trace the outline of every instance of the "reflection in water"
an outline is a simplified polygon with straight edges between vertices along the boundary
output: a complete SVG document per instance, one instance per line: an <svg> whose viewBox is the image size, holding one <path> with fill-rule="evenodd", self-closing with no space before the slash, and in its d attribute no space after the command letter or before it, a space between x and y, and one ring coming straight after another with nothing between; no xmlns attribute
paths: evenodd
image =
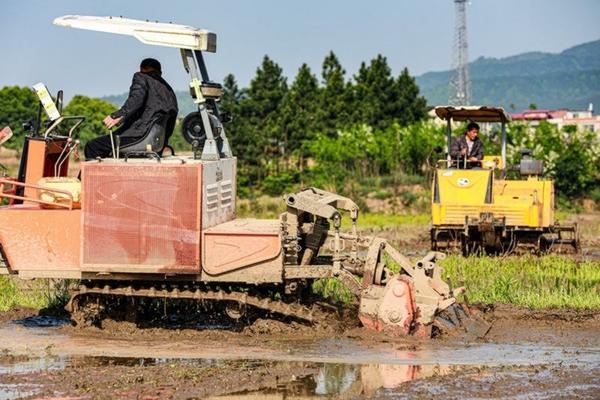
<svg viewBox="0 0 600 400"><path fill-rule="evenodd" d="M66 358L56 357L58 358L40 358L20 360L13 362L4 364L0 364L0 375L5 375L33 373L44 370L57 370L64 369L68 363Z"/></svg>
<svg viewBox="0 0 600 400"><path fill-rule="evenodd" d="M209 399L217 400L296 400L311 399L334 396L341 396L345 398L352 398L356 396L369 397L375 394L379 389L391 389L399 387L403 383L418 379L449 374L457 369L457 366L439 365L407 365L373 364L360 365L350 364L325 364L320 366L318 373L280 386L277 390L270 389L261 391L210 397Z"/></svg>
<svg viewBox="0 0 600 400"><path fill-rule="evenodd" d="M40 328L57 327L69 324L71 319L64 317L59 317L51 316L40 315L36 316L27 317L22 319L12 321L12 323L18 325L29 328Z"/></svg>
<svg viewBox="0 0 600 400"><path fill-rule="evenodd" d="M287 381L283 376L277 385L257 391L211 397L211 399L230 400L274 400L311 399L335 396L347 398L358 397L372 397L379 389L393 389L408 381L438 375L445 375L456 370L457 366L437 365L354 364L326 363L301 363L303 367L308 367L316 372L294 377ZM67 367L116 366L145 366L178 363L194 367L204 367L214 365L228 364L227 360L202 359L125 358L113 357L76 357L74 358L46 358L18 360L0 365L0 375L8 375L30 373L46 370L63 369ZM22 385L0 384L0 400L33 395L41 389L35 385ZM265 368L265 362L255 361L244 361L247 368L255 372ZM283 362L275 362L293 370L297 363ZM269 366L274 362L266 362Z"/></svg>
<svg viewBox="0 0 600 400"><path fill-rule="evenodd" d="M6 400L20 398L28 397L32 396L38 392L38 388L33 385L26 386L14 384L2 384L0 387L0 400Z"/></svg>
<svg viewBox="0 0 600 400"><path fill-rule="evenodd" d="M358 380L358 376L359 370L356 365L348 364L326 364L319 370L319 374L315 377L316 383L316 387L315 394L320 395L335 394L342 393L348 390L352 384Z"/></svg>

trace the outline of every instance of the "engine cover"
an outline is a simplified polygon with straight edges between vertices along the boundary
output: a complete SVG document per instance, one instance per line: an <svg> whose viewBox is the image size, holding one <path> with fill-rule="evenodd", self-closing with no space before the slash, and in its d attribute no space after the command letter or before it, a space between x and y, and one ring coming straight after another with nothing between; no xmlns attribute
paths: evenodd
<svg viewBox="0 0 600 400"><path fill-rule="evenodd" d="M124 161L85 163L82 168L83 195L83 214L82 271L113 272L194 273L200 272L200 249L202 174L203 165L199 163L182 163Z"/></svg>

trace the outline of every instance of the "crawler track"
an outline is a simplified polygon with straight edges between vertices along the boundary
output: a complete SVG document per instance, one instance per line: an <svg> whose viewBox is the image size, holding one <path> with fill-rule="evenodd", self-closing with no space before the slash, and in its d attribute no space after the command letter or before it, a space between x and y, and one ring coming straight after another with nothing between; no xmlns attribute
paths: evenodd
<svg viewBox="0 0 600 400"><path fill-rule="evenodd" d="M93 300L101 298L107 299L114 298L136 298L186 300L236 305L238 310L245 310L248 306L271 314L291 318L311 324L318 324L328 319L339 310L338 306L321 302L312 302L308 306L297 301L278 299L272 294L263 294L253 293L248 290L228 288L224 289L172 284L166 285L144 287L122 286L112 286L107 284L103 286L94 286L82 284L73 293L65 308L71 313L73 320L80 324L85 324L85 321L90 319L90 314L97 314L100 306Z"/></svg>

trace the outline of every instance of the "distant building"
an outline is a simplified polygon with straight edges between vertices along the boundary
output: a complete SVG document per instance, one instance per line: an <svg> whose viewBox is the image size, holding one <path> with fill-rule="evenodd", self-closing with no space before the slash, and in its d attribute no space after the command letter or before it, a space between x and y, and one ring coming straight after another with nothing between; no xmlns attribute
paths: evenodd
<svg viewBox="0 0 600 400"><path fill-rule="evenodd" d="M512 121L528 121L534 126L539 124L539 121L546 121L551 124L555 125L560 129L568 125L574 125L579 129L600 133L600 115L594 115L592 103L587 110L579 111L575 111L563 109L553 110L526 110L520 113L511 114Z"/></svg>

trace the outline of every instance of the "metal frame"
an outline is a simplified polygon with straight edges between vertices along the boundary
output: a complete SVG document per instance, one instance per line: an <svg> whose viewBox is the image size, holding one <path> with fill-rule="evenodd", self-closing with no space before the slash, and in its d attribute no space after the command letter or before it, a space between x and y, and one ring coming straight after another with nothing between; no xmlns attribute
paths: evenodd
<svg viewBox="0 0 600 400"><path fill-rule="evenodd" d="M205 62L201 51L197 50L193 51L189 49L180 49L185 70L189 73L191 78L190 85L196 97L194 101L198 106L198 111L201 116L203 126L206 133L206 139L201 157L202 160L220 160L220 154L215 139L215 134L210 123L210 116L208 111L207 104L210 104L217 118L219 118L219 111L215 99L206 99L202 93L201 87L202 83L210 81ZM221 131L220 136L223 141L222 152L226 157L232 157L231 149L224 130L221 126Z"/></svg>
<svg viewBox="0 0 600 400"><path fill-rule="evenodd" d="M474 114L470 116L461 115L457 121L492 122L500 122L502 135L501 142L501 153L502 163L501 176L503 179L506 175L507 164L506 163L506 150L507 138L506 123L510 121L510 116L506 114L502 108L470 106L466 107L441 106L435 108L438 117L446 121L447 147L447 160L452 161L450 156L452 139L452 121L457 120L454 113L466 112ZM489 112L496 113L496 116L492 115L482 116L477 114L478 111L483 112Z"/></svg>
<svg viewBox="0 0 600 400"><path fill-rule="evenodd" d="M73 210L73 206L74 200L71 192L53 188L19 182L6 179L0 177L0 198L5 198L30 202L51 206L57 208L64 208L69 210ZM56 193L66 195L69 202L69 204L63 204L56 202L51 202L25 196L14 195L6 192L3 190L5 184L8 184L21 187L25 187L51 193Z"/></svg>
<svg viewBox="0 0 600 400"><path fill-rule="evenodd" d="M198 111L201 116L202 124L206 133L206 139L201 156L201 160L219 160L222 155L227 158L232 157L231 149L219 117L218 107L215 99L207 99L203 96L201 88L203 83L210 82L207 69L201 51L216 52L216 34L209 31L182 25L143 21L119 17L105 17L66 15L55 19L54 24L60 26L132 36L145 44L179 48L181 53L184 67L191 77L190 85L196 96L195 102L198 106ZM215 133L211 126L211 118L206 104L209 104L219 122L218 135L224 143L220 152L215 140ZM55 127L54 123L45 134L46 135Z"/></svg>

